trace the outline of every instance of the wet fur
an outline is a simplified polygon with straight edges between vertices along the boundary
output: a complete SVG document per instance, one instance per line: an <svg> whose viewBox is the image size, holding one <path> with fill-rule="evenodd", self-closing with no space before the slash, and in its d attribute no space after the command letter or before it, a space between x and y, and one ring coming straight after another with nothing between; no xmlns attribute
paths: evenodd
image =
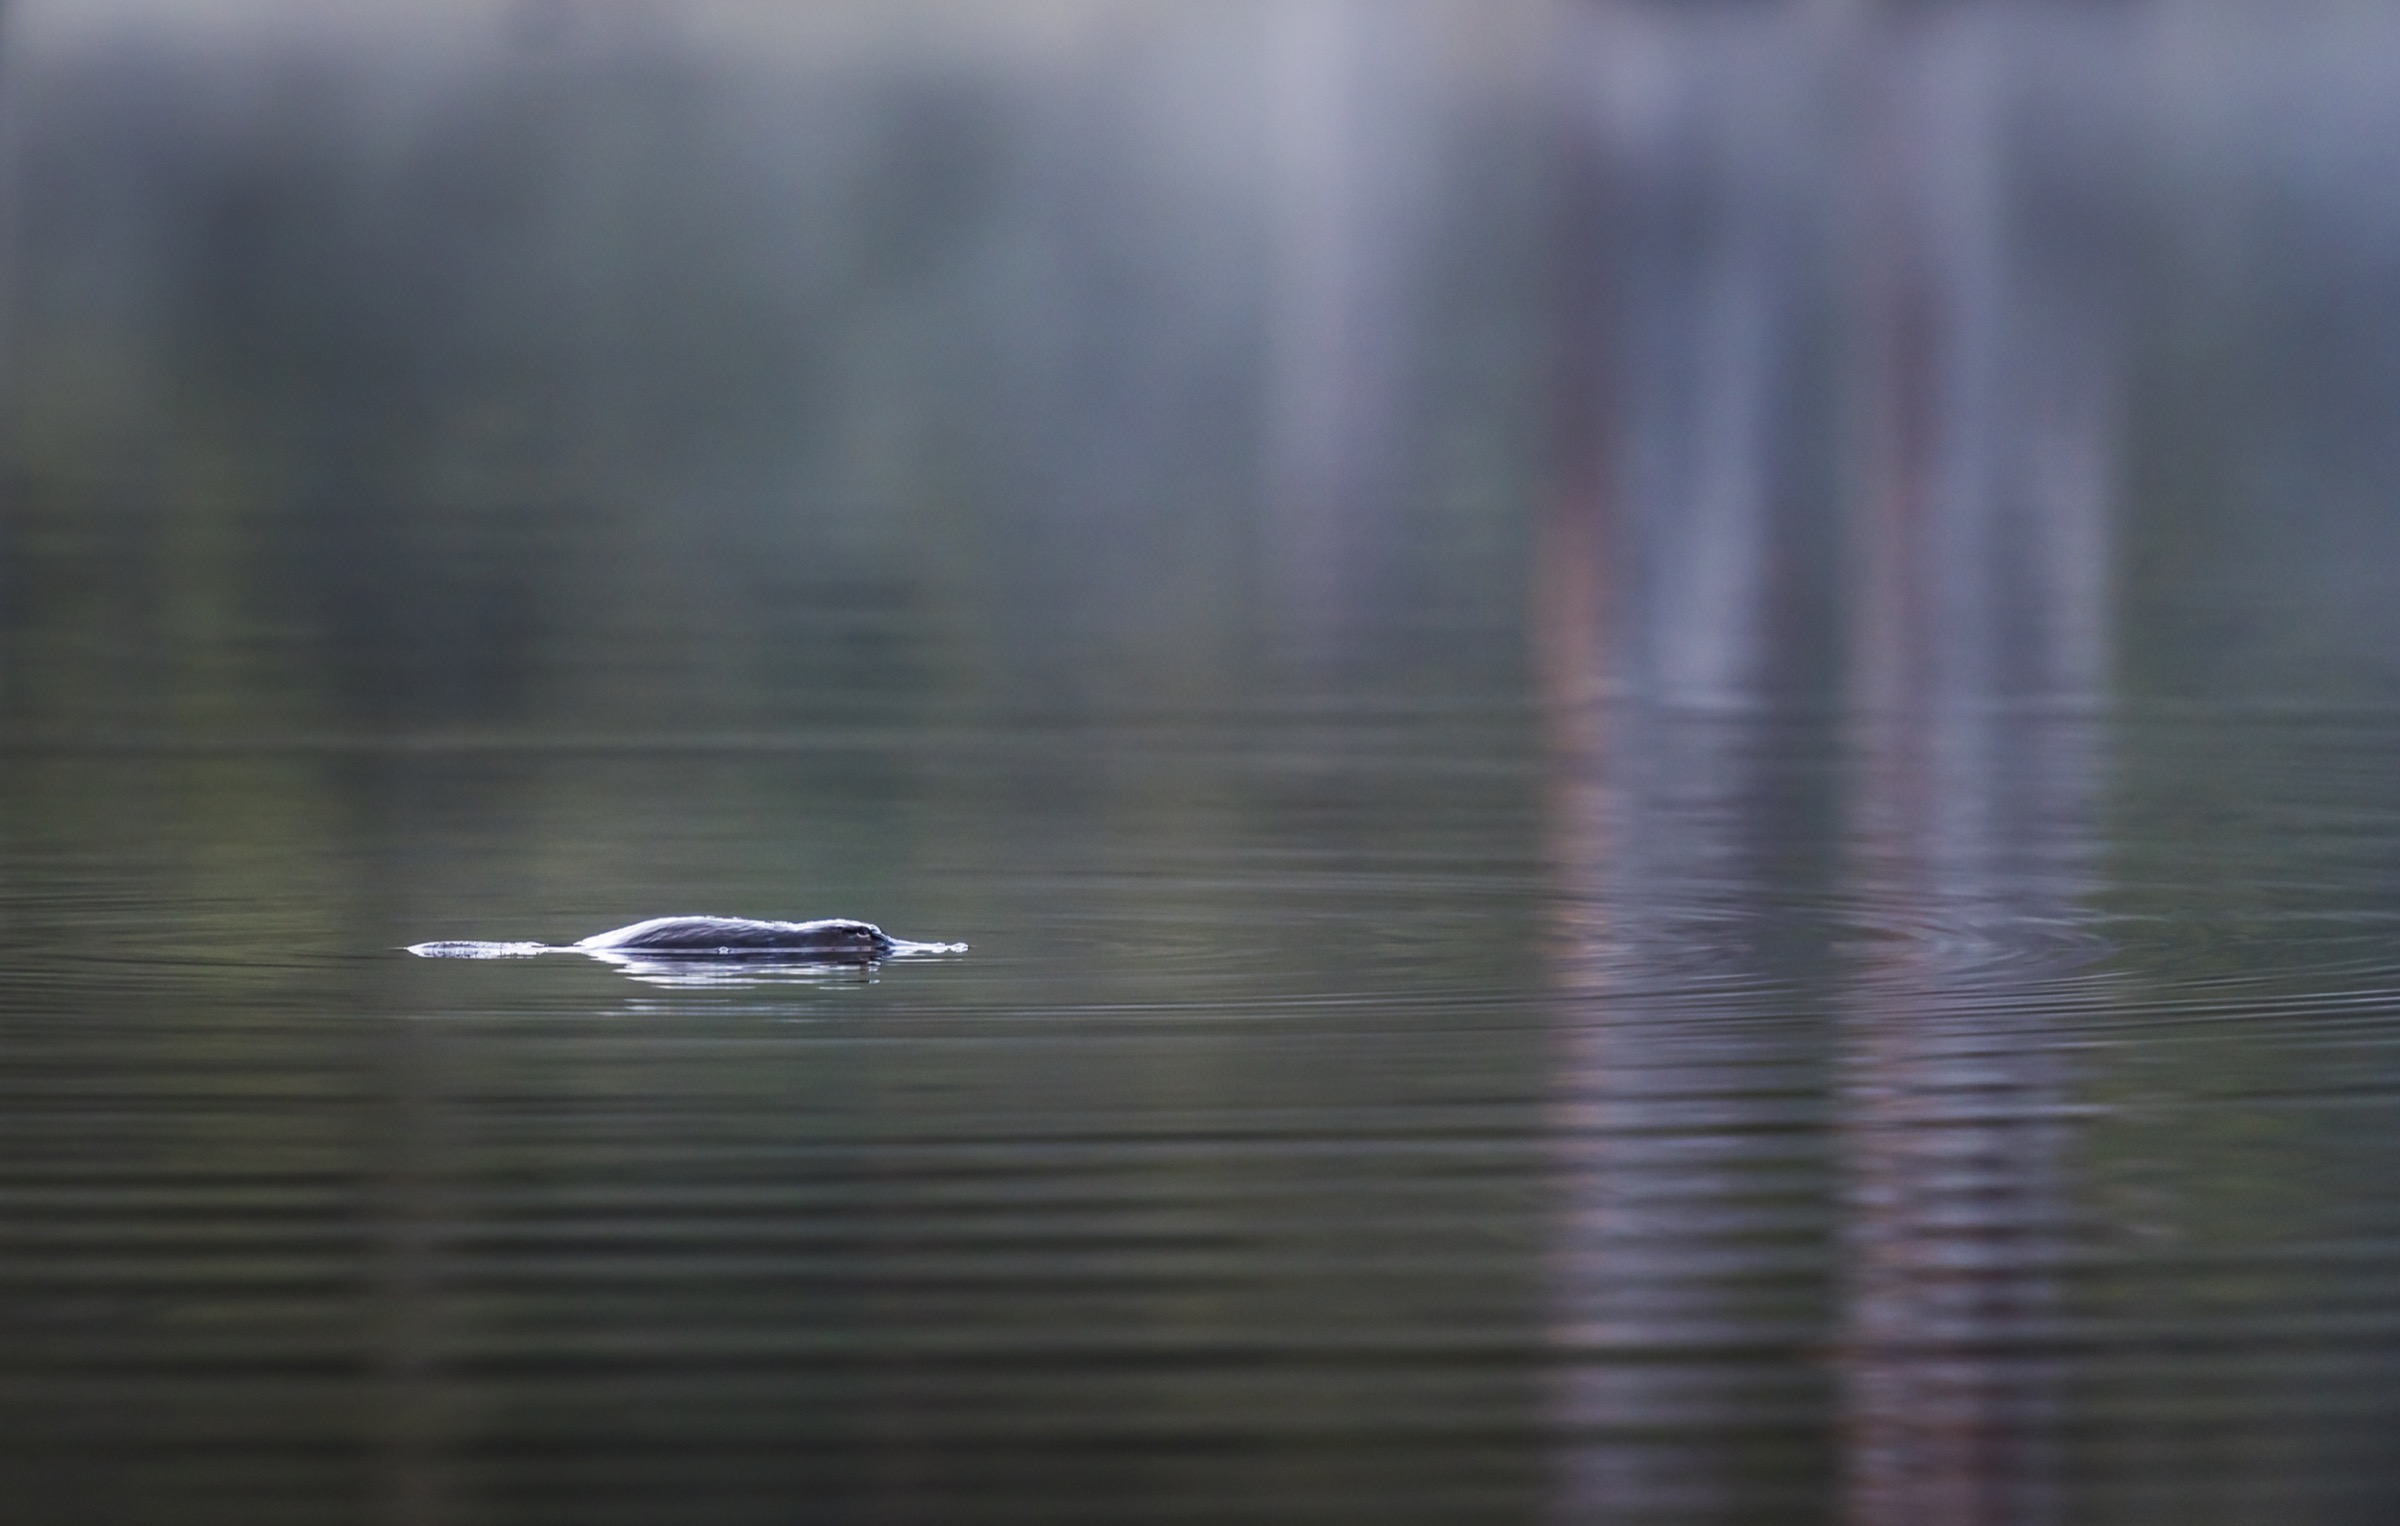
<svg viewBox="0 0 2400 1526"><path fill-rule="evenodd" d="M871 923L839 918L796 923L724 917L686 916L652 919L585 938L573 946L586 952L640 954L655 957L742 957L864 962L878 961L893 952L896 942Z"/></svg>

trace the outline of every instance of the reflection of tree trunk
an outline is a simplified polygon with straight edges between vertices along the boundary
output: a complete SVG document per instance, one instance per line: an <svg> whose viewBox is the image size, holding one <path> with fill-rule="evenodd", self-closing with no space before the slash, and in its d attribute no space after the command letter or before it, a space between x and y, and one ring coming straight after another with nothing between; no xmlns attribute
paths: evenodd
<svg viewBox="0 0 2400 1526"><path fill-rule="evenodd" d="M1670 124L1638 154L1581 134L1568 143L1560 241L1564 271L1558 475L1538 528L1535 644L1551 737L1550 856L1558 879L1555 982L1559 1022L1551 1146L1561 1194L1549 1336L1560 1362L1548 1414L1563 1438L1551 1515L1577 1522L1662 1506L1690 1512L1732 1499L1777 1429L1813 1412L1808 1269L1791 1261L1795 1206L1760 1183L1789 1180L1792 1150L1810 1148L1792 1113L1812 1065L1785 1028L1697 1021L1679 994L1704 962L1713 981L1790 986L1774 955L1749 934L1770 919L1772 848L1809 828L1788 816L1769 741L1783 721L1763 699L1791 682L1801 600L1784 596L1799 508L1782 455L1778 371L1789 360L1793 229L1777 187L1737 175L1713 179L1705 79L1681 78ZM1706 183L1721 236L1695 261L1653 196L1690 179Z"/></svg>
<svg viewBox="0 0 2400 1526"><path fill-rule="evenodd" d="M1803 1352L1816 1335L1819 1286L1804 1229L1816 1210L1800 1183L1817 1179L1810 1098L1818 1073L1805 1022L1725 1022L1692 1006L1689 991L1707 980L1778 991L1778 1004L1809 1003L1774 953L1743 934L1767 918L1770 875L1759 850L1796 829L1779 816L1763 718L1634 713L1607 727L1564 728L1554 767L1550 845L1560 883L1551 1149L1559 1196L1549 1336L1558 1364L1548 1417L1563 1439L1552 1512L1562 1523L1667 1505L1686 1510L1736 1495L1740 1481L1763 1470L1755 1455L1816 1411L1823 1395Z"/></svg>
<svg viewBox="0 0 2400 1526"><path fill-rule="evenodd" d="M1840 1113L1847 1164L1846 1513L1863 1526L2048 1520L2057 1513L2050 1432L2057 1378L2042 1348L2056 1321L2051 1271L2062 1226L2064 1063L2028 984L2042 972L2040 932L2073 918L2093 784L2089 724L2068 713L2095 700L2104 671L2108 425L2104 346L2089 313L2090 269L2027 258L2037 242L2007 219L2000 90L2012 38L2003 22L1895 27L1872 40L1861 269L1864 579L1853 693L1860 720L1852 876L1860 921L1876 948L1853 987Z"/></svg>
<svg viewBox="0 0 2400 1526"><path fill-rule="evenodd" d="M2092 765L2089 723L2071 716L2019 721L2003 733L1938 711L1872 718L1858 782L1869 799L1851 864L1855 912L1878 950L1862 963L1843 1026L1845 1071L1838 1112L1846 1167L1846 1476L1849 1518L1866 1526L1927 1521L2026 1522L2054 1515L2050 1435L2057 1379L2045 1350L2056 1322L2052 1269L2063 1232L2062 1158L2069 1074L2031 984L2043 953L2031 930L2069 919Z"/></svg>
<svg viewBox="0 0 2400 1526"><path fill-rule="evenodd" d="M2076 916L2095 767L2088 709L2106 678L2111 351L2090 231L2054 221L2071 193L2030 214L2001 161L2003 92L2038 77L2025 37L2056 41L2066 23L1824 7L1700 24L1641 7L1593 7L1578 58L1618 73L1618 96L1579 124L1563 261L1570 274L1563 470L1541 527L1536 643L1553 734L1552 854L1560 877L1557 1157L1563 1203L1553 1273L1562 1520L1733 1493L1747 1475L1741 1428L1816 1418L1798 1345L1823 1325L1822 1286L1760 1249L1756 1147L1774 1135L1773 1101L1818 1084L1804 1011L1826 987L1774 947L1822 887L1792 879L1823 832L1784 768L1782 703L1819 696L1814 615L1850 595L1849 707L1847 900L1869 954L1842 990L1837 1042L1844 1506L1859 1523L2040 1520L2052 1513L2050 1330L2068 1075L2039 1008L2045 941ZM1828 206L1854 213L1855 330L1834 386L1808 389L1810 281ZM1822 196L1804 146L1813 64L1864 103L1858 195ZM1860 499L1847 566L1816 555L1835 519L1793 438L1833 434L1828 392L1848 405L1842 475ZM1725 990L1746 1021L1722 1025L1695 993Z"/></svg>

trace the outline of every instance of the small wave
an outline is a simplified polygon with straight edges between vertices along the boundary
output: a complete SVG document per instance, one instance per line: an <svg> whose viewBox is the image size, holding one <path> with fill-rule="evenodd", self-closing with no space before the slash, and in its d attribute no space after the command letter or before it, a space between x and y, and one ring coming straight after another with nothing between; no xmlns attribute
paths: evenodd
<svg viewBox="0 0 2400 1526"><path fill-rule="evenodd" d="M497 959L527 957L553 951L550 946L536 942L435 941L408 946L404 951L423 958L479 959Z"/></svg>

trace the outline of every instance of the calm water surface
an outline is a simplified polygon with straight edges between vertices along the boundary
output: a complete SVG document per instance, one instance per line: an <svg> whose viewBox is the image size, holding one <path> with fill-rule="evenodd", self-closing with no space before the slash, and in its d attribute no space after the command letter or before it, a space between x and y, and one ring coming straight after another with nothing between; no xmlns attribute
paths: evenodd
<svg viewBox="0 0 2400 1526"><path fill-rule="evenodd" d="M1983 751L1916 769L1875 727L1763 714L1553 716L1497 700L1487 708L1264 708L649 748L611 744L10 751L1 762L8 1449L23 1519L610 1521L663 1519L2040 1520L2370 1519L2400 1491L2400 1213L2389 1190L2400 1133L2400 796L2387 773L2400 714L2015 716L1934 724ZM859 915L972 953L819 977L659 984L586 960L421 961L396 949L427 937L564 939L677 910Z"/></svg>
<svg viewBox="0 0 2400 1526"><path fill-rule="evenodd" d="M2400 78L2400 10L2381 6L1661 5L1645 0L624 0L8 1L0 9L0 1519L50 1526L1164 1522L2213 1526L2400 1521ZM857 918L969 952L842 973L412 958L431 940L559 942L667 913Z"/></svg>

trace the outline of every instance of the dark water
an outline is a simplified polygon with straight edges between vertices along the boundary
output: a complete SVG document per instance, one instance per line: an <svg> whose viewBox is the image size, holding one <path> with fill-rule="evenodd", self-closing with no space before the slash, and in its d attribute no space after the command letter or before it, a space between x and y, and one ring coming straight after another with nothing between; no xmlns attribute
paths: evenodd
<svg viewBox="0 0 2400 1526"><path fill-rule="evenodd" d="M6 765L10 1373L19 1486L103 1516L305 1520L381 1508L422 1519L1039 1518L1528 1508L1539 1497L1545 1236L1543 894L1521 715L1454 716L1415 746L1423 718L1210 716L751 749L12 757ZM685 904L873 914L896 932L971 938L971 956L702 988L648 983L583 960L435 963L394 951L420 935L565 936ZM554 809L579 813L581 846L555 861L521 829Z"/></svg>
<svg viewBox="0 0 2400 1526"><path fill-rule="evenodd" d="M15 751L4 762L8 1468L24 1519L1875 1519L1886 1490L1916 1519L2370 1519L2393 1499L2400 1221L2389 1187L2400 1130L2400 799L2387 766L2400 726L2390 715L2073 717L2020 721L2078 793L2065 801L2006 778L1981 801L2012 828L1973 842L1856 827L1860 738L1819 720L1650 716L1628 768L1562 765L1515 706L1470 712L1188 715L731 749ZM686 905L875 915L897 931L972 940L971 955L812 978L662 986L586 961L422 962L396 946L449 934L557 939Z"/></svg>
<svg viewBox="0 0 2400 1526"><path fill-rule="evenodd" d="M0 12L0 1515L29 1523L1186 1522L2371 1523L2400 1511L2400 163L2400 30L2373 7L1676 6L1443 0L196 7L78 0ZM669 913L856 918L961 952L851 969L412 958L427 941L567 942Z"/></svg>

